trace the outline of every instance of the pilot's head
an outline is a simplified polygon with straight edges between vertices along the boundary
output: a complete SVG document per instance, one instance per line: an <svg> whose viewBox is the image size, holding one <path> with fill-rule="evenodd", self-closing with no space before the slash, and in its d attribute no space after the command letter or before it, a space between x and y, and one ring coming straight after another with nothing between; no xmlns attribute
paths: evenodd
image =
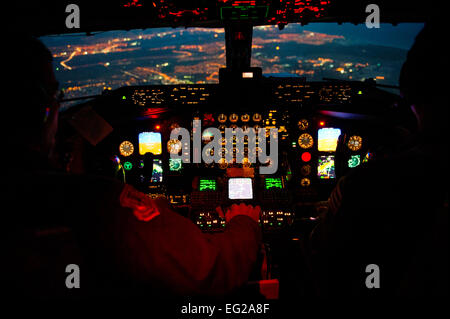
<svg viewBox="0 0 450 319"><path fill-rule="evenodd" d="M57 125L59 104L57 99L58 83L55 78L52 62L52 55L42 42L35 38L28 36L17 36L10 42L11 49L6 60L7 66L7 94L11 96L13 101L7 111L9 122L16 124L10 128L10 134L14 150L18 152L30 152L38 153L43 157L48 157L53 148Z"/></svg>
<svg viewBox="0 0 450 319"><path fill-rule="evenodd" d="M447 127L448 115L448 91L447 82L443 78L450 76L448 65L448 55L446 45L446 28L441 20L437 20L432 23L427 23L424 28L417 36L414 44L408 53L407 59L403 66L400 76L400 88L403 96L415 115L418 121L419 130L434 137L441 138L443 128Z"/></svg>

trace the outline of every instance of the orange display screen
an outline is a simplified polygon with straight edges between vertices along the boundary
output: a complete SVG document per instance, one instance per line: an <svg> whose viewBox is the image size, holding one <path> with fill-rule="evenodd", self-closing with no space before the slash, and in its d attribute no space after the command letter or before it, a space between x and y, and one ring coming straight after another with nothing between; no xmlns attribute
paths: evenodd
<svg viewBox="0 0 450 319"><path fill-rule="evenodd" d="M161 134L156 132L141 132L138 137L139 141L139 151L140 155L143 155L147 153L152 153L155 155L160 155L162 152L162 147Z"/></svg>

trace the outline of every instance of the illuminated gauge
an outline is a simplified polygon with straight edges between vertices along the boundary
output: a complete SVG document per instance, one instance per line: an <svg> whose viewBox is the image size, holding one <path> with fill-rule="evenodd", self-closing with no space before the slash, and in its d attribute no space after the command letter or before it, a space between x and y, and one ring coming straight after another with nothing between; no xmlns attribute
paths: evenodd
<svg viewBox="0 0 450 319"><path fill-rule="evenodd" d="M207 129L203 131L202 136L202 141L206 143L208 143L213 140L214 135L213 134L212 132Z"/></svg>
<svg viewBox="0 0 450 319"><path fill-rule="evenodd" d="M167 149L170 154L177 154L181 151L182 147L182 142L176 139L172 139L167 142Z"/></svg>
<svg viewBox="0 0 450 319"><path fill-rule="evenodd" d="M313 138L310 134L306 133L304 133L300 135L298 139L298 143L301 148L306 149L311 148L313 145Z"/></svg>
<svg viewBox="0 0 450 319"><path fill-rule="evenodd" d="M246 157L244 157L242 163L243 167L250 167L251 165L251 164L248 158Z"/></svg>
<svg viewBox="0 0 450 319"><path fill-rule="evenodd" d="M169 159L169 167L170 171L180 171L182 168L182 160L180 159Z"/></svg>
<svg viewBox="0 0 450 319"><path fill-rule="evenodd" d="M132 155L134 151L134 146L131 142L127 141L123 141L120 145L119 148L120 154L125 157Z"/></svg>
<svg viewBox="0 0 450 319"><path fill-rule="evenodd" d="M310 179L308 178L302 178L300 182L301 186L304 187L309 187L311 183Z"/></svg>
<svg viewBox="0 0 450 319"><path fill-rule="evenodd" d="M132 163L127 161L128 162L124 162L123 166L125 170L129 171L130 170L131 170L133 166Z"/></svg>
<svg viewBox="0 0 450 319"><path fill-rule="evenodd" d="M348 167L350 168L354 168L360 165L361 164L361 160L360 155L351 155L351 157L348 161Z"/></svg>
<svg viewBox="0 0 450 319"><path fill-rule="evenodd" d="M248 122L250 119L250 115L248 114L243 114L241 117L241 121L244 122Z"/></svg>
<svg viewBox="0 0 450 319"><path fill-rule="evenodd" d="M226 169L228 166L228 164L224 158L221 158L218 163L220 169Z"/></svg>
<svg viewBox="0 0 450 319"><path fill-rule="evenodd" d="M220 123L222 123L226 122L227 118L228 117L224 114L219 114L218 118L217 118Z"/></svg>
<svg viewBox="0 0 450 319"><path fill-rule="evenodd" d="M305 165L301 167L301 173L303 176L307 176L311 174L312 169L310 165Z"/></svg>
<svg viewBox="0 0 450 319"><path fill-rule="evenodd" d="M261 114L257 113L255 113L252 118L254 122L258 122L262 120L262 118Z"/></svg>
<svg viewBox="0 0 450 319"><path fill-rule="evenodd" d="M204 150L205 154L206 154L212 157L213 155L214 157L214 148L210 148L212 149L209 149L209 155L208 153L208 149Z"/></svg>
<svg viewBox="0 0 450 319"><path fill-rule="evenodd" d="M306 119L302 119L298 121L298 126L300 130L305 130L309 127L309 123Z"/></svg>
<svg viewBox="0 0 450 319"><path fill-rule="evenodd" d="M228 152L229 151L225 148L221 148L220 151L221 158L222 157L224 157Z"/></svg>
<svg viewBox="0 0 450 319"><path fill-rule="evenodd" d="M236 143L238 140L238 138L234 135L227 140L231 143Z"/></svg>
<svg viewBox="0 0 450 319"><path fill-rule="evenodd" d="M237 114L234 113L230 115L229 118L230 122L233 122L234 123L238 121L239 117Z"/></svg>
<svg viewBox="0 0 450 319"><path fill-rule="evenodd" d="M255 155L260 154L258 153L262 152L262 149L260 147L256 147L252 149L252 153Z"/></svg>
<svg viewBox="0 0 450 319"><path fill-rule="evenodd" d="M361 149L362 145L362 138L359 136L355 135L350 137L348 142L347 145L349 149L353 151L357 151Z"/></svg>

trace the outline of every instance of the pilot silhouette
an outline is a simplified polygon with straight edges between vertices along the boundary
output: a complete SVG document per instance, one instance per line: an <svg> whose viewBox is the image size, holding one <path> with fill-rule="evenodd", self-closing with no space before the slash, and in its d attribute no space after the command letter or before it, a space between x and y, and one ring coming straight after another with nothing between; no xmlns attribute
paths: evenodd
<svg viewBox="0 0 450 319"><path fill-rule="evenodd" d="M170 295L223 295L245 284L257 258L260 247L259 207L241 204L230 206L226 230L220 234L213 236L202 233L190 220L174 212L164 200L153 200L129 186L112 179L83 175L70 175L58 170L53 152L58 120L57 84L52 67L52 54L37 38L16 35L9 42L15 50L5 57L7 73L7 92L14 99L4 113L5 119L15 124L8 129L6 145L10 162L5 178L8 183L4 207L12 207L3 220L4 229L1 235L1 249L6 253L2 261L2 288L10 290L11 294L25 295L37 297L82 296L93 294L106 294L127 296L143 294ZM80 262L81 288L78 294L64 287L66 265Z"/></svg>
<svg viewBox="0 0 450 319"><path fill-rule="evenodd" d="M448 293L448 240L448 216L448 190L441 184L449 178L443 159L448 159L448 110L446 82L441 80L441 74L448 74L447 50L443 43L445 26L437 20L434 24L428 23L416 38L401 72L400 85L402 96L417 117L417 131L388 154L355 169L339 180L329 199L329 211L314 233L312 254L316 272L316 280L321 294L333 296L338 294L371 295L419 295ZM370 289L366 284L367 276L366 267L372 264L378 265L380 272L380 287Z"/></svg>

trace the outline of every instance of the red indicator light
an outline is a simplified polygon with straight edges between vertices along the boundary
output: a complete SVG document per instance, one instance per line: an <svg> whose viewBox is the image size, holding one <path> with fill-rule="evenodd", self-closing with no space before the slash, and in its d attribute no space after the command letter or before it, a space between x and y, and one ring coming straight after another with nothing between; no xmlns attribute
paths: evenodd
<svg viewBox="0 0 450 319"><path fill-rule="evenodd" d="M309 152L305 152L301 155L301 159L305 162L309 162L311 159L311 154Z"/></svg>
<svg viewBox="0 0 450 319"><path fill-rule="evenodd" d="M242 32L239 31L235 33L235 40L245 40L245 37L243 32Z"/></svg>
<svg viewBox="0 0 450 319"><path fill-rule="evenodd" d="M214 121L215 122L213 114L212 114L206 113L208 114L204 114L203 120L205 125L209 126L213 125Z"/></svg>
<svg viewBox="0 0 450 319"><path fill-rule="evenodd" d="M161 126L160 125L156 125L155 128L156 130L160 130Z"/></svg>
<svg viewBox="0 0 450 319"><path fill-rule="evenodd" d="M319 124L321 126L325 126L325 122L324 121L320 121Z"/></svg>

